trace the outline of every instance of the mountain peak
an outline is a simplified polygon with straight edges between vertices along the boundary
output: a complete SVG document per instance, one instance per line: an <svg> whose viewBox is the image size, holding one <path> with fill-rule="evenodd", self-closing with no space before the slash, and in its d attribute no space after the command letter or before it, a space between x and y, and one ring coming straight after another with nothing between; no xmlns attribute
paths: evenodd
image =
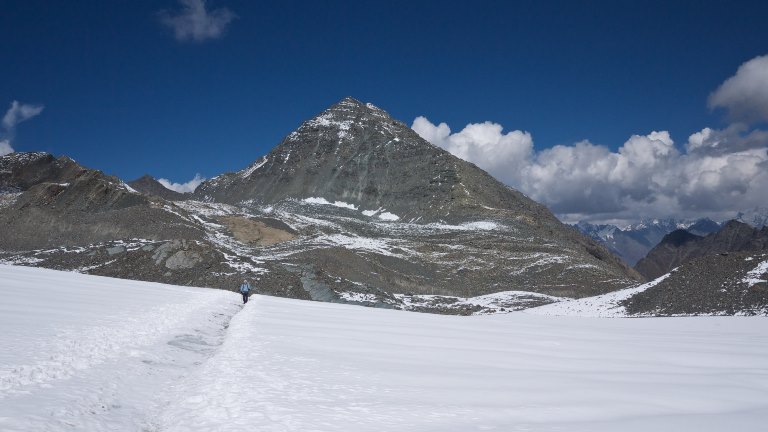
<svg viewBox="0 0 768 432"><path fill-rule="evenodd" d="M326 121L360 121L364 120L373 121L391 121L392 119L386 111L369 102L364 103L352 97L348 96L329 107L312 119L306 121L315 125L325 125Z"/></svg>
<svg viewBox="0 0 768 432"><path fill-rule="evenodd" d="M349 96L346 96L338 102L331 106L354 106L363 107L365 104L357 99L353 97Z"/></svg>
<svg viewBox="0 0 768 432"><path fill-rule="evenodd" d="M502 184L475 166L426 141L404 123L393 118L375 105L347 97L304 122L269 153L240 172L217 177L202 184L194 194L200 198L234 202L253 199L266 203L273 203L286 199L323 198L331 202L340 201L370 211L384 210L405 220L433 221L446 220L463 220L467 217L484 218L491 214L519 215L523 213L530 215L528 219L543 225L555 224L555 219L544 207Z"/></svg>
<svg viewBox="0 0 768 432"><path fill-rule="evenodd" d="M144 194L158 196L165 199L173 201L177 200L181 200L185 198L185 194L180 193L169 189L160 183L159 181L149 174L146 174L135 180L127 182L128 185L135 190Z"/></svg>

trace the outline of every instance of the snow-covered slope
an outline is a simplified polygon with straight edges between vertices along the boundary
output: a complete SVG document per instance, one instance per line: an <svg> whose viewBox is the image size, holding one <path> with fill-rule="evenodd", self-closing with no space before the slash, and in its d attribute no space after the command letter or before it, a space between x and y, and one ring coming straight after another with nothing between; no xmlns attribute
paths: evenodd
<svg viewBox="0 0 768 432"><path fill-rule="evenodd" d="M668 273L650 282L638 286L616 291L601 295L572 300L566 300L537 307L524 310L527 313L535 315L560 316L596 317L615 318L628 316L626 309L621 303L635 295L655 286L669 277L671 273Z"/></svg>
<svg viewBox="0 0 768 432"><path fill-rule="evenodd" d="M582 431L763 430L768 417L768 346L764 343L768 320L760 318L721 317L630 320L535 316L523 313L467 317L445 316L257 296L240 311L234 293L119 280L29 268L0 266L0 347L0 430L5 431L392 431L555 430Z"/></svg>

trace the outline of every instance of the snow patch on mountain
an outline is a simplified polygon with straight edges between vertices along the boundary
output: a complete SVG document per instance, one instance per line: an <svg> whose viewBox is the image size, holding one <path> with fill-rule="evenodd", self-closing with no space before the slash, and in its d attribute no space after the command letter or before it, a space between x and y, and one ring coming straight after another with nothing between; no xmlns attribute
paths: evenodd
<svg viewBox="0 0 768 432"><path fill-rule="evenodd" d="M742 280L743 283L747 284L750 288L755 285L759 283L764 283L768 282L768 280L762 278L768 271L768 259L759 263L754 269L750 270Z"/></svg>
<svg viewBox="0 0 768 432"><path fill-rule="evenodd" d="M525 310L525 313L537 315L571 316L590 317L627 317L626 307L620 305L621 302L628 299L634 295L655 286L670 276L670 272L650 282L634 287L616 291L602 295L573 300L568 300L539 307Z"/></svg>
<svg viewBox="0 0 768 432"><path fill-rule="evenodd" d="M400 219L400 217L390 212L383 212L378 215L378 218L384 221L396 221Z"/></svg>
<svg viewBox="0 0 768 432"><path fill-rule="evenodd" d="M423 225L426 228L439 230L462 231L490 231L499 229L500 225L491 221L475 221L473 222L468 222L456 225L441 223L431 223Z"/></svg>
<svg viewBox="0 0 768 432"><path fill-rule="evenodd" d="M373 238L344 234L331 234L318 236L315 241L322 244L333 246L341 246L347 249L372 252L388 256L402 256L402 254L393 252L392 249L396 247L399 242L397 240L384 238ZM406 251L406 249L400 248L401 251Z"/></svg>
<svg viewBox="0 0 768 432"><path fill-rule="evenodd" d="M349 209L352 210L358 210L358 206L354 205L355 204L348 203L341 201L337 201L331 202L324 198L320 197L309 197L302 200L302 202L309 204L324 205L331 205L336 207Z"/></svg>
<svg viewBox="0 0 768 432"><path fill-rule="evenodd" d="M337 120L335 113L331 111L328 111L315 118L306 122L305 125L312 127L334 128L338 130L337 135L340 141L350 136L349 131L354 123L352 120Z"/></svg>
<svg viewBox="0 0 768 432"><path fill-rule="evenodd" d="M241 172L240 174L241 178L245 179L249 177L257 170L263 166L268 162L268 159L265 155L262 159L253 164L249 167Z"/></svg>

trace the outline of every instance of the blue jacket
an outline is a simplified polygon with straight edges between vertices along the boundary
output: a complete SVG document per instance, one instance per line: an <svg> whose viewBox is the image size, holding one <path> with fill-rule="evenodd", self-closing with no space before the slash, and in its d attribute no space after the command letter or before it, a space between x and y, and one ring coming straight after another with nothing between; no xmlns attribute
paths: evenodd
<svg viewBox="0 0 768 432"><path fill-rule="evenodd" d="M241 293L245 293L249 292L251 288L249 284L247 283L242 283L239 289Z"/></svg>

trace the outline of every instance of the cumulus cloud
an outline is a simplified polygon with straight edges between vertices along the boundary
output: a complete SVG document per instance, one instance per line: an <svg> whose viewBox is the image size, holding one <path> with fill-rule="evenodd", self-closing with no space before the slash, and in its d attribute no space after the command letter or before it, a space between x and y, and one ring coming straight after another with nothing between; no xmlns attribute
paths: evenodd
<svg viewBox="0 0 768 432"><path fill-rule="evenodd" d="M521 131L504 132L500 125L489 122L469 125L460 132L452 135L447 124L435 125L423 117L418 117L411 127L422 137L459 157L474 163L507 184L546 204L563 219L570 221L583 220L636 220L643 217L731 217L734 211L764 205L768 181L768 133L759 130L747 131L742 125L720 130L706 128L691 135L682 152L676 147L668 131L655 131L645 135L632 135L617 151L585 141L534 151L531 135Z"/></svg>
<svg viewBox="0 0 768 432"><path fill-rule="evenodd" d="M45 109L43 105L24 104L14 100L0 122L0 129L0 156L14 152L11 142L15 135L16 126L20 123L30 119L40 114Z"/></svg>
<svg viewBox="0 0 768 432"><path fill-rule="evenodd" d="M420 116L413 121L412 129L428 141L445 149L458 157L476 164L505 182L513 183L519 180L520 170L526 163L533 151L533 141L530 133L516 130L504 133L503 128L500 124L489 122L469 124L459 132L452 134L449 127L445 122L435 126L425 117Z"/></svg>
<svg viewBox="0 0 768 432"><path fill-rule="evenodd" d="M222 36L228 26L236 17L232 11L224 7L212 10L206 10L206 0L179 0L181 6L181 10L174 13L164 11L160 13L162 23L174 30L175 38L179 41L191 41L200 42L211 39L216 39Z"/></svg>
<svg viewBox="0 0 768 432"><path fill-rule="evenodd" d="M768 188L768 131L759 128L760 123L768 121L768 55L747 61L709 97L710 108L725 108L732 123L723 129L705 128L690 135L684 144L677 146L667 131L654 131L644 135L633 135L616 150L586 141L535 151L531 133L517 130L505 132L500 124L489 122L469 124L458 133L453 133L446 123L434 124L424 117L417 117L411 126L421 137L463 159L474 163L505 183L547 205L562 219L569 221L634 221L647 217L708 217L719 219L733 217L737 211L765 205Z"/></svg>
<svg viewBox="0 0 768 432"><path fill-rule="evenodd" d="M734 76L730 77L716 90L710 96L708 101L710 108L723 108L727 110L729 118L733 121L750 123L761 122L768 122L768 55L754 58L741 65Z"/></svg>
<svg viewBox="0 0 768 432"><path fill-rule="evenodd" d="M193 179L185 183L174 183L167 179L163 178L158 179L158 182L168 189L181 193L189 193L193 192L206 179L199 174L196 174Z"/></svg>

